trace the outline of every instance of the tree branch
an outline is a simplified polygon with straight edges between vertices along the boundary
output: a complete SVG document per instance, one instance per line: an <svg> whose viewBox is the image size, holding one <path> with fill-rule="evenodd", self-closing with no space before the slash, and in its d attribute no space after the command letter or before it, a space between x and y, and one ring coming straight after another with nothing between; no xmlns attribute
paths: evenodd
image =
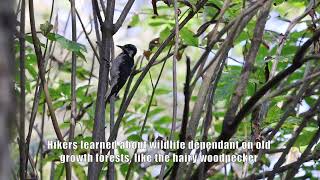
<svg viewBox="0 0 320 180"><path fill-rule="evenodd" d="M128 14L132 6L135 1L136 0L128 0L128 1L121 13L119 17L114 26L113 34L114 32L114 34L119 30Z"/></svg>
<svg viewBox="0 0 320 180"><path fill-rule="evenodd" d="M100 25L101 26L102 26L104 21L103 20L100 13L100 10L97 0L92 0L93 10L93 14L94 12L97 17L98 21Z"/></svg>
<svg viewBox="0 0 320 180"><path fill-rule="evenodd" d="M77 110L76 91L76 83L77 63L77 58L75 52L72 52L71 74L71 115L69 131L69 142L73 142L74 141L76 122L77 114ZM71 8L71 15L72 35L72 41L76 43L77 41L77 32L76 21L76 17L75 0L70 0ZM69 178L67 173L67 179L71 179L72 169L71 167L70 169L70 176ZM70 150L68 155L72 155L72 150Z"/></svg>
<svg viewBox="0 0 320 180"><path fill-rule="evenodd" d="M173 110L172 117L171 131L170 132L169 141L172 141L173 135L176 129L177 111L178 106L177 97L177 59L179 48L179 28L178 9L177 0L173 0L174 8L175 25L174 29L175 33L175 39L174 37L175 42L174 47L174 52L172 64L172 74L173 82L172 80L173 94L173 102L172 106ZM159 179L163 179L165 174L166 162L164 161L161 165ZM168 148L165 152L165 156L169 154L169 150Z"/></svg>
<svg viewBox="0 0 320 180"><path fill-rule="evenodd" d="M20 170L19 168L20 179L25 179L26 177L27 165L27 156L28 152L26 151L25 132L25 115L26 87L25 62L25 8L26 8L25 4L25 0L22 0L21 4L20 25L20 33L23 37L19 38L20 50L20 55L19 59L20 63L20 105L19 110L20 108L19 121L19 141L20 161Z"/></svg>
<svg viewBox="0 0 320 180"><path fill-rule="evenodd" d="M75 52L72 52L72 56L71 73L71 119L70 124L69 141L72 142L74 138L75 129L77 113L76 105L77 107L76 100L76 76L77 62L77 58ZM74 0L70 0L71 6L71 14L72 34L72 40L73 42L77 42L76 15L75 5L75 1Z"/></svg>
<svg viewBox="0 0 320 180"><path fill-rule="evenodd" d="M89 35L86 31L85 27L81 18L77 10L76 13L76 14L78 18L82 28L87 40L88 40L89 44L91 48L99 63L101 62L100 58L91 40L90 39Z"/></svg>
<svg viewBox="0 0 320 180"><path fill-rule="evenodd" d="M179 134L180 142L185 142L186 138L186 133L188 124L189 112L190 94L190 84L191 76L190 71L191 73L190 64L190 58L188 57L186 57L186 68L187 66L186 78L184 88L184 104L183 117L182 119L180 132ZM172 180L176 179L177 173L179 166L179 162L175 162L173 166L170 178ZM183 149L178 149L177 151L177 155L181 155L183 151Z"/></svg>
<svg viewBox="0 0 320 180"><path fill-rule="evenodd" d="M238 81L234 92L225 115L224 119L223 124L228 123L232 123L232 122L240 104L242 98L246 90L249 78L249 76L252 70L257 54L261 44L265 26L269 13L271 7L272 1L268 1L260 10L260 14L257 20L252 40L251 41L251 46L247 56L246 56L244 65L240 76Z"/></svg>

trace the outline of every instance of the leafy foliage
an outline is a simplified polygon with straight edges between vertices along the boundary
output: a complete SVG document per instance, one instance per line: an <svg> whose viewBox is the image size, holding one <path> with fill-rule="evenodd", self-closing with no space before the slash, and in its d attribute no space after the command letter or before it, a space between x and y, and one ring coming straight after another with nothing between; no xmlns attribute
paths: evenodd
<svg viewBox="0 0 320 180"><path fill-rule="evenodd" d="M152 67L140 84L121 122L118 139L136 142L145 141L150 142L158 140L165 140L170 137L172 120L172 68L171 57L164 58L173 51L174 39L170 41L157 58L153 65L148 64L151 59L173 31L175 26L174 15L170 1L152 1L154 6L147 5L138 10L145 13L133 13L128 20L128 29L135 28L142 31L151 32L149 36L142 33L139 37L134 39L141 47L135 62L138 70L143 70L150 65ZM76 107L79 118L76 123L76 142L89 142L93 141L92 133L94 129L95 105L99 75L96 69L99 64L93 53L88 44L82 44L68 39L66 35L55 30L55 26L46 19L45 23L40 25L41 36L40 41L41 48L47 52L43 57L44 65L53 107L59 118L59 127L67 136L70 126L72 97L71 92L72 87L71 82L72 65L69 54L74 52L82 61L77 61L76 72ZM285 38L282 30L268 28L268 23L276 23L284 29L307 8L309 2L296 0L274 0L271 12L277 15L269 18L254 63L249 72L249 78L239 105L238 112L251 97L272 78L270 72L276 75L292 65L292 60L300 46L313 35L318 25L318 6L297 22L296 29L291 30ZM286 148L286 144L303 121L306 112L316 105L319 98L319 75L305 82L304 78L319 71L319 62L310 61L308 65L303 66L268 91L263 98L284 88L288 88L259 105L267 108L263 112L258 126L260 138L265 139L278 124L280 119L287 116L272 141L272 150ZM204 124L208 117L213 119L208 129L207 141L215 141L223 129L226 112L230 105L232 97L237 94L236 89L248 58L248 52L253 42L254 30L257 24L259 13L256 13L241 32L237 34L230 50L225 64L220 64L223 69L221 76L215 76L211 84L214 90L213 98L208 100L210 92L207 93L206 101L202 103L201 116L194 140L199 141L204 140ZM207 60L199 67L206 68L215 55L221 50L230 32L230 29L208 50L212 30L218 23L216 19L225 1L217 0L209 0L206 4L179 32L180 48L184 47L178 54L178 110L177 127L173 135L173 140L181 139L180 129L182 125L186 79L185 56L190 57L192 66L196 65L205 51L210 51ZM27 33L24 37L27 42L25 65L26 70L27 108L29 114L32 110L35 92L37 88L38 74L37 58L32 48L33 40ZM153 171L159 168L157 162L145 168L139 163L132 163L132 167L127 163L115 163L118 180L126 176L130 167L133 172L130 177L140 177L144 179L154 179L157 175ZM315 113L308 121L305 128L299 133L290 152L296 147L301 155L306 149L319 129L317 122L320 115ZM45 119L40 121L41 114L45 117L50 114L43 110L46 96L41 92L36 122L33 128L47 140L55 138L50 122ZM248 1L234 0L221 17L219 26L216 33L221 33L224 27L239 16L245 7L251 5ZM242 122L231 140L246 141L257 140L253 135L254 127L254 110L250 111ZM47 169L51 161L55 164L54 179L64 179L65 175L64 165L58 162L59 156L63 154L63 150L52 150L36 156L44 156L42 163ZM195 71L191 80L190 109L186 114L189 121L192 117L193 109L199 98L198 93L201 89L206 74L200 75L200 71ZM242 169L247 168L248 174L256 173L252 169L262 170L264 166L269 167L276 162L272 154L263 154L258 165L238 163ZM197 1L179 1L179 23L195 10ZM76 177L80 179L86 179L88 174L87 169L87 163L72 163L72 168ZM220 179L224 178L233 179L240 178L232 167L223 174L217 169L209 179ZM303 165L299 168L305 172L305 177L313 178L312 172L320 166L319 160L313 162L312 166ZM120 99L115 102L115 117L116 121L123 105L121 101L125 96L123 89L119 95ZM110 106L106 105L106 131L110 134ZM134 150L129 150L117 148L115 154L132 156ZM16 66L17 71L15 89L19 93L19 64L17 59ZM319 42L315 42L309 54L319 54ZM160 77L162 58L168 61ZM133 78L133 84L138 81L141 73L137 71ZM72 153L77 154L88 153L83 149L77 149ZM15 43L15 52L18 56L20 49L19 43ZM305 90L295 105L296 98L300 90ZM312 148L312 152L317 152L319 145L317 140L316 148ZM171 168L174 162L167 162L166 167ZM107 168L107 163L103 163L103 174ZM160 75L159 86L154 85ZM302 80L304 83L288 87ZM150 100L153 89L155 94L154 98ZM44 130L37 130L44 124ZM31 142L40 140L33 137ZM197 75L201 78L194 82ZM196 34L202 30L202 34ZM120 40L116 36L115 41ZM41 146L42 143L34 143ZM196 163L194 169L198 167Z"/></svg>

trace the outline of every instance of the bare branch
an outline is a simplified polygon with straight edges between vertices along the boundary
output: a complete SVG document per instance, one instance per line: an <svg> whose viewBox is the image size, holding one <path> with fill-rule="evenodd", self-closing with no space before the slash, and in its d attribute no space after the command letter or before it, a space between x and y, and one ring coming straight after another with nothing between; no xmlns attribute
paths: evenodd
<svg viewBox="0 0 320 180"><path fill-rule="evenodd" d="M71 119L70 124L69 141L72 142L74 138L75 129L77 113L76 105L77 107L76 100L76 76L77 62L77 58L75 52L72 52L72 56L71 73ZM75 2L74 0L70 0L71 6L71 14L72 34L72 40L73 42L77 42L76 15Z"/></svg>
<svg viewBox="0 0 320 180"><path fill-rule="evenodd" d="M190 64L190 58L188 57L186 57L186 64L187 68L185 84L184 89L184 104L183 117L182 119L180 133L179 132L180 138L179 142L185 142L186 138L186 133L188 124L189 112L190 94L190 84L191 76L190 71L191 73ZM179 162L175 162L172 169L170 177L170 179L176 179L179 166ZM183 151L182 149L178 149L176 154L179 155L181 155Z"/></svg>
<svg viewBox="0 0 320 180"><path fill-rule="evenodd" d="M82 28L87 40L88 40L89 44L90 45L92 50L98 61L100 63L101 61L99 56L94 45L91 40L90 41L89 35L86 31L85 27L81 18L77 10L76 13L76 14L80 23Z"/></svg>
<svg viewBox="0 0 320 180"><path fill-rule="evenodd" d="M128 14L132 6L135 1L136 0L128 0L128 1L121 13L120 16L114 26L113 34L114 32L114 34L119 30Z"/></svg>
<svg viewBox="0 0 320 180"><path fill-rule="evenodd" d="M173 102L172 106L173 110L172 119L171 130L169 138L169 141L172 141L173 135L176 129L177 111L178 106L177 97L177 59L179 47L179 28L178 9L177 0L173 0L174 8L175 30L175 37L174 52L172 64L172 76L173 80L172 84L173 88ZM160 175L159 176L159 180L163 179L164 177L166 162L164 161L161 165ZM165 153L167 156L169 153L169 149L167 149Z"/></svg>
<svg viewBox="0 0 320 180"><path fill-rule="evenodd" d="M246 90L246 87L248 83L250 73L251 73L257 54L261 44L265 26L268 17L272 2L268 1L261 9L260 14L257 20L252 40L250 49L246 58L245 59L245 63L242 70L238 83L237 83L235 91L229 104L229 107L226 112L224 118L223 125L224 127L226 123L232 123L232 122L240 104L242 98Z"/></svg>
<svg viewBox="0 0 320 180"><path fill-rule="evenodd" d="M93 12L97 17L97 18L99 22L100 26L102 26L104 22L101 16L100 11L100 10L97 0L92 0Z"/></svg>
<svg viewBox="0 0 320 180"><path fill-rule="evenodd" d="M19 141L20 161L20 170L19 168L20 179L25 179L26 177L27 165L27 156L28 152L26 151L25 132L25 118L26 112L25 114L26 89L26 85L25 64L25 36L24 38L25 32L25 0L22 0L21 4L20 25L20 33L23 37L19 38L20 50L20 55L19 59L20 63L20 105L19 110L20 108L19 121Z"/></svg>

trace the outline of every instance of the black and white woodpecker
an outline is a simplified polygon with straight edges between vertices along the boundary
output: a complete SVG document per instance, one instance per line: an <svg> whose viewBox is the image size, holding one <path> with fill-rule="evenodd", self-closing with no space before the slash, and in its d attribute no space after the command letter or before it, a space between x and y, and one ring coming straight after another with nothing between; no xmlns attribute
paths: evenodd
<svg viewBox="0 0 320 180"><path fill-rule="evenodd" d="M123 52L116 57L113 62L111 68L110 72L111 80L110 87L107 92L106 95L106 101L110 103L110 99L113 95L116 96L121 89L123 87L131 73L133 69L134 63L134 57L137 52L137 48L133 45L131 44L127 44L123 46L119 46L117 47L121 48Z"/></svg>

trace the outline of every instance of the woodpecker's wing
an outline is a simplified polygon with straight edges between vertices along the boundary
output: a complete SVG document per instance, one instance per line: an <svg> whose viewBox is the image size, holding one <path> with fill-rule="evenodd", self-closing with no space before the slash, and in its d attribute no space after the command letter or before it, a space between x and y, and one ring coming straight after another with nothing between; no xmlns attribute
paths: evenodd
<svg viewBox="0 0 320 180"><path fill-rule="evenodd" d="M116 59L112 62L111 71L110 69L111 83L111 87L112 87L118 82L120 75L120 68L121 64L123 64L125 60L125 56L127 55L121 53L120 55L116 57Z"/></svg>
<svg viewBox="0 0 320 180"><path fill-rule="evenodd" d="M106 94L106 98L107 100L111 97L109 97L111 94L113 90L117 84L119 80L120 76L120 67L124 60L126 59L124 58L126 55L122 53L116 57L112 63L112 64L110 72L111 80L110 86Z"/></svg>

